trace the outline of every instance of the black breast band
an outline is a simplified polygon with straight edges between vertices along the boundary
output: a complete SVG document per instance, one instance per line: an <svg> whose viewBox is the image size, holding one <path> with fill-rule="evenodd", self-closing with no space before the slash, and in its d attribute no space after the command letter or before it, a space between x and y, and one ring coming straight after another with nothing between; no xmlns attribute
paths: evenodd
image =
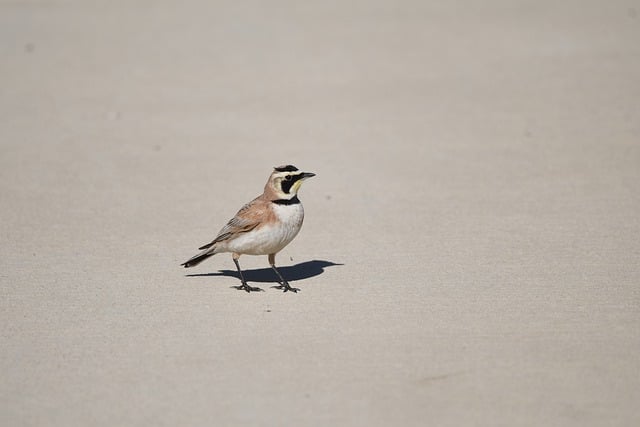
<svg viewBox="0 0 640 427"><path fill-rule="evenodd" d="M290 205L299 204L300 202L296 194L292 199L283 199L273 200L272 203L280 205Z"/></svg>

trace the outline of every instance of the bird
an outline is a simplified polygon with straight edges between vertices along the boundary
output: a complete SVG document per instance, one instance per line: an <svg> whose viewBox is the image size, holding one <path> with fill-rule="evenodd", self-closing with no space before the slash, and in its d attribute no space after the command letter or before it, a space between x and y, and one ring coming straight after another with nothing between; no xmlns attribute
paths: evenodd
<svg viewBox="0 0 640 427"><path fill-rule="evenodd" d="M277 276L280 286L272 286L283 291L297 293L300 289L292 287L282 276L275 265L276 255L296 237L302 226L305 212L297 194L304 180L316 176L313 172L302 172L295 166L289 164L274 168L267 181L262 194L243 206L226 224L212 241L198 248L200 252L180 265L186 268L193 267L217 253L231 253L242 284L234 288L248 292L263 291L261 288L249 286L244 277L239 262L240 255L267 255L269 264Z"/></svg>

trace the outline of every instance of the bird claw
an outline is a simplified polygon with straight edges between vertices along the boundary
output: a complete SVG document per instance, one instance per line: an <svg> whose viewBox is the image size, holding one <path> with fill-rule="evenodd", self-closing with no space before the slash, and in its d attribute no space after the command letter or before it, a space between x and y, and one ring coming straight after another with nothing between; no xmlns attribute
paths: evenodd
<svg viewBox="0 0 640 427"><path fill-rule="evenodd" d="M234 288L238 290L244 290L248 293L253 292L260 292L264 291L264 290L258 287L252 287L244 283L244 284L237 286L231 286Z"/></svg>
<svg viewBox="0 0 640 427"><path fill-rule="evenodd" d="M272 288L279 289L283 290L283 292L292 291L290 292L296 293L300 290L299 288L295 288L290 286L287 284L283 284L279 286L272 286Z"/></svg>

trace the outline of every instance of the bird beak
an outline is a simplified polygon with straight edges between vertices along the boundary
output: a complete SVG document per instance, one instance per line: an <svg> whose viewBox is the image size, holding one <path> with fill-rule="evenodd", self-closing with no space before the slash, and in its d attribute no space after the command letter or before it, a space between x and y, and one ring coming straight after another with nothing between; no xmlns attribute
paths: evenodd
<svg viewBox="0 0 640 427"><path fill-rule="evenodd" d="M302 179L305 179L313 177L316 175L315 173L305 172L303 173L302 174Z"/></svg>

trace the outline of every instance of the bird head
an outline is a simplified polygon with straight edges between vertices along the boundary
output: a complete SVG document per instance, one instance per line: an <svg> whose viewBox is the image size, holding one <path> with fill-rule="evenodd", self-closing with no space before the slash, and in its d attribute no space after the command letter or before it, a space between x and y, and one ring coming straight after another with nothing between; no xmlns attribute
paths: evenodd
<svg viewBox="0 0 640 427"><path fill-rule="evenodd" d="M274 199L287 200L291 200L296 196L303 181L314 176L314 173L299 171L294 165L285 165L283 166L275 167L265 187L265 192L273 194Z"/></svg>

